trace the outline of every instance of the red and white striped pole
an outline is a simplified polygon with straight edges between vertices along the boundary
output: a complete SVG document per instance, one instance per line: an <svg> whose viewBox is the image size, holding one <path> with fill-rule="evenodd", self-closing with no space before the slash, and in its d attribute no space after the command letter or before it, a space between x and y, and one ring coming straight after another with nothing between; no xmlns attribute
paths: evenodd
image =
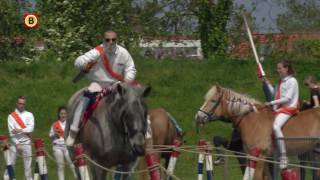
<svg viewBox="0 0 320 180"><path fill-rule="evenodd" d="M76 144L74 147L74 152L76 160L75 164L76 166L77 167L78 167L80 175L81 180L90 180L90 178L87 166L86 161L83 156L84 155L84 151L82 145L83 144Z"/></svg>
<svg viewBox="0 0 320 180"><path fill-rule="evenodd" d="M213 178L213 167L212 154L212 150L209 146L209 144L206 140L205 144L206 148L205 147L206 151L205 149L206 154L205 158L206 162L206 168L207 176L207 180L212 180Z"/></svg>
<svg viewBox="0 0 320 180"><path fill-rule="evenodd" d="M15 175L13 166L11 160L10 152L9 148L8 139L6 136L2 135L0 135L0 144L2 148L3 146L3 150L4 158L6 163L6 167L7 173L9 180L15 180Z"/></svg>
<svg viewBox="0 0 320 180"><path fill-rule="evenodd" d="M174 144L173 152L172 150L171 155L167 169L167 173L169 176L166 178L169 180L171 179L170 175L172 175L173 175L177 159L178 159L180 153L178 149L182 144L181 140L177 139L174 139L173 146Z"/></svg>
<svg viewBox="0 0 320 180"><path fill-rule="evenodd" d="M201 139L200 139L198 143L198 147L200 151L198 158L198 180L203 180L203 164L205 160L205 149L204 151L206 144L207 144L205 140Z"/></svg>
<svg viewBox="0 0 320 180"><path fill-rule="evenodd" d="M34 139L34 144L36 151L36 160L38 165L40 177L41 180L47 180L48 178L48 172L45 157L44 147L44 143L43 139L37 138L38 139Z"/></svg>
<svg viewBox="0 0 320 180"><path fill-rule="evenodd" d="M282 169L281 176L282 180L299 180L299 178L297 172L291 169L284 169L283 171Z"/></svg>
<svg viewBox="0 0 320 180"><path fill-rule="evenodd" d="M244 180L252 180L254 176L255 171L257 163L257 161L256 160L252 160L250 159L248 164L247 165L243 179ZM249 150L249 155L250 155L254 157L259 157L260 153L261 153L261 149L257 148L253 148Z"/></svg>
<svg viewBox="0 0 320 180"><path fill-rule="evenodd" d="M153 152L147 152L147 154L145 156L146 162L149 169L150 177L151 180L158 180L162 179L160 177L160 173L159 169L160 159L157 153Z"/></svg>

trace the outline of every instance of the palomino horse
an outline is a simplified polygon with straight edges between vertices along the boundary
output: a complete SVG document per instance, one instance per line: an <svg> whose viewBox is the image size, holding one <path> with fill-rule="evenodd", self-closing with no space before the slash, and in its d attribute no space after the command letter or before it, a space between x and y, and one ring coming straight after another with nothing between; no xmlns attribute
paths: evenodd
<svg viewBox="0 0 320 180"><path fill-rule="evenodd" d="M163 150L160 146L156 146L159 145L169 146L173 145L174 139L178 139L178 140L182 141L182 135L178 133L174 124L173 123L173 116L168 113L165 109L161 108L157 108L155 109L149 109L148 112L149 117L150 117L152 132L153 145L156 145L154 148L155 150L159 149L159 151ZM160 157L165 159L165 167L167 167L169 162L170 156L170 152L161 152L157 152L159 159ZM146 167L145 159L141 158L139 166L139 169L145 169ZM149 179L146 177L150 176L146 173L142 173L140 180ZM169 151L172 149L167 149L164 151Z"/></svg>
<svg viewBox="0 0 320 180"><path fill-rule="evenodd" d="M150 88L134 87L124 83L116 85L118 86L108 93L109 94L101 99L95 111L94 111L86 125L81 129L76 139L76 143L82 143L86 154L97 163L105 167L109 168L116 165L121 164L124 171L132 171L137 162L137 157L145 153L144 145L145 145L145 134L147 126L147 106L145 102L145 98L149 92ZM68 111L71 116L68 117L66 128L66 136L67 136L71 125L75 108L83 92L83 88L71 97L68 106ZM91 170L93 179L98 180L105 179L107 172L100 168L92 165ZM131 179L132 175L125 175L123 179Z"/></svg>
<svg viewBox="0 0 320 180"><path fill-rule="evenodd" d="M217 86L213 86L208 92L205 97L205 101L197 113L195 119L197 123L203 123L220 119L230 119L235 127L239 129L245 150L249 152L253 149L259 149L263 153L259 155L261 158L272 155L272 128L274 117L273 112L256 100L235 92L229 89ZM284 137L320 137L320 109L315 109L315 108L300 112L300 113L289 120L283 128ZM303 142L301 141L287 141L286 146L288 155L298 155L312 150L318 142L312 141ZM268 169L262 161L258 161L257 169L255 173L255 179L264 179L265 176L268 176Z"/></svg>

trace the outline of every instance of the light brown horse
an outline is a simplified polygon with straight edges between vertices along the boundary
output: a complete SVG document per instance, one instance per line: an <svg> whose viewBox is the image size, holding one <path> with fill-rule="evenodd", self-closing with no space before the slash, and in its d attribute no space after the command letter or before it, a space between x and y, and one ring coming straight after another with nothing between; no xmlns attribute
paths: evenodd
<svg viewBox="0 0 320 180"><path fill-rule="evenodd" d="M267 108L258 101L245 95L237 93L229 89L217 86L213 86L208 92L205 97L205 101L197 113L195 119L197 123L203 123L220 119L231 119L234 127L239 129L245 150L247 151L253 148L260 148L262 153L260 156L261 158L272 155L272 126L274 119L273 112L268 108ZM299 113L288 121L283 128L284 137L320 137L320 109L316 109L310 109ZM288 155L298 155L312 150L318 142L312 141L291 141L286 141L286 146ZM268 174L268 169L262 161L258 161L257 168L255 174L255 179L264 179ZM255 106L258 112L254 111Z"/></svg>
<svg viewBox="0 0 320 180"><path fill-rule="evenodd" d="M172 119L173 118L165 109L161 108L157 108L155 109L149 109L148 112L149 117L150 117L152 132L153 145L165 145L169 146L173 145L174 139L176 138L182 141L182 137L177 131ZM170 152L158 152L158 157L164 158L165 160L165 167L167 167L169 162L170 156ZM146 169L146 165L144 157L140 158L139 168L140 170L145 169ZM140 179L144 180L149 178L149 174L147 173L142 173ZM155 146L154 149L156 150L160 148L160 146ZM164 151L169 151L172 149L167 149Z"/></svg>

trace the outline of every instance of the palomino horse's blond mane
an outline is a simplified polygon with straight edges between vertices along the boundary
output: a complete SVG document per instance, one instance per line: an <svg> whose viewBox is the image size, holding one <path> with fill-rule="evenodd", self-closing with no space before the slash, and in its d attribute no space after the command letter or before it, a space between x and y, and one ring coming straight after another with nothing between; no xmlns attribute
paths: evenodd
<svg viewBox="0 0 320 180"><path fill-rule="evenodd" d="M223 95L223 99L227 102L228 106L228 111L231 113L242 114L247 112L251 110L252 109L252 105L257 104L261 104L261 102L247 95L241 94L230 89L218 86L213 86L208 92L205 97L206 101L208 101L214 94L218 92L218 90L222 91Z"/></svg>

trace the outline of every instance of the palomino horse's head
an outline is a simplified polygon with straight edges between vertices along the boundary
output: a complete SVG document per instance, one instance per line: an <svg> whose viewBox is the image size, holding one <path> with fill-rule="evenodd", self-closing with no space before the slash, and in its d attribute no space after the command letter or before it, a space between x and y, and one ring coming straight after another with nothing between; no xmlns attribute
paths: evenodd
<svg viewBox="0 0 320 180"><path fill-rule="evenodd" d="M222 93L221 88L218 86L213 86L207 93L205 97L205 101L201 107L198 111L195 116L196 123L203 124L209 121L218 119L220 117L221 111L222 110L220 106L221 100L222 102L223 92Z"/></svg>
<svg viewBox="0 0 320 180"><path fill-rule="evenodd" d="M218 119L223 120L227 119L230 120L230 118L240 116L252 110L254 104L261 104L256 100L228 89L217 86L213 86L208 92L205 97L205 101L204 103L195 115L195 119L197 123L203 124L209 121L213 121Z"/></svg>
<svg viewBox="0 0 320 180"><path fill-rule="evenodd" d="M147 106L145 101L145 97L149 94L151 88L149 87L146 88L142 87L132 87L131 85L124 83L118 85L107 99L108 103L108 111L112 121L116 126L119 131L122 135L128 142L129 145L135 154L140 155L145 154L145 135L147 127Z"/></svg>

